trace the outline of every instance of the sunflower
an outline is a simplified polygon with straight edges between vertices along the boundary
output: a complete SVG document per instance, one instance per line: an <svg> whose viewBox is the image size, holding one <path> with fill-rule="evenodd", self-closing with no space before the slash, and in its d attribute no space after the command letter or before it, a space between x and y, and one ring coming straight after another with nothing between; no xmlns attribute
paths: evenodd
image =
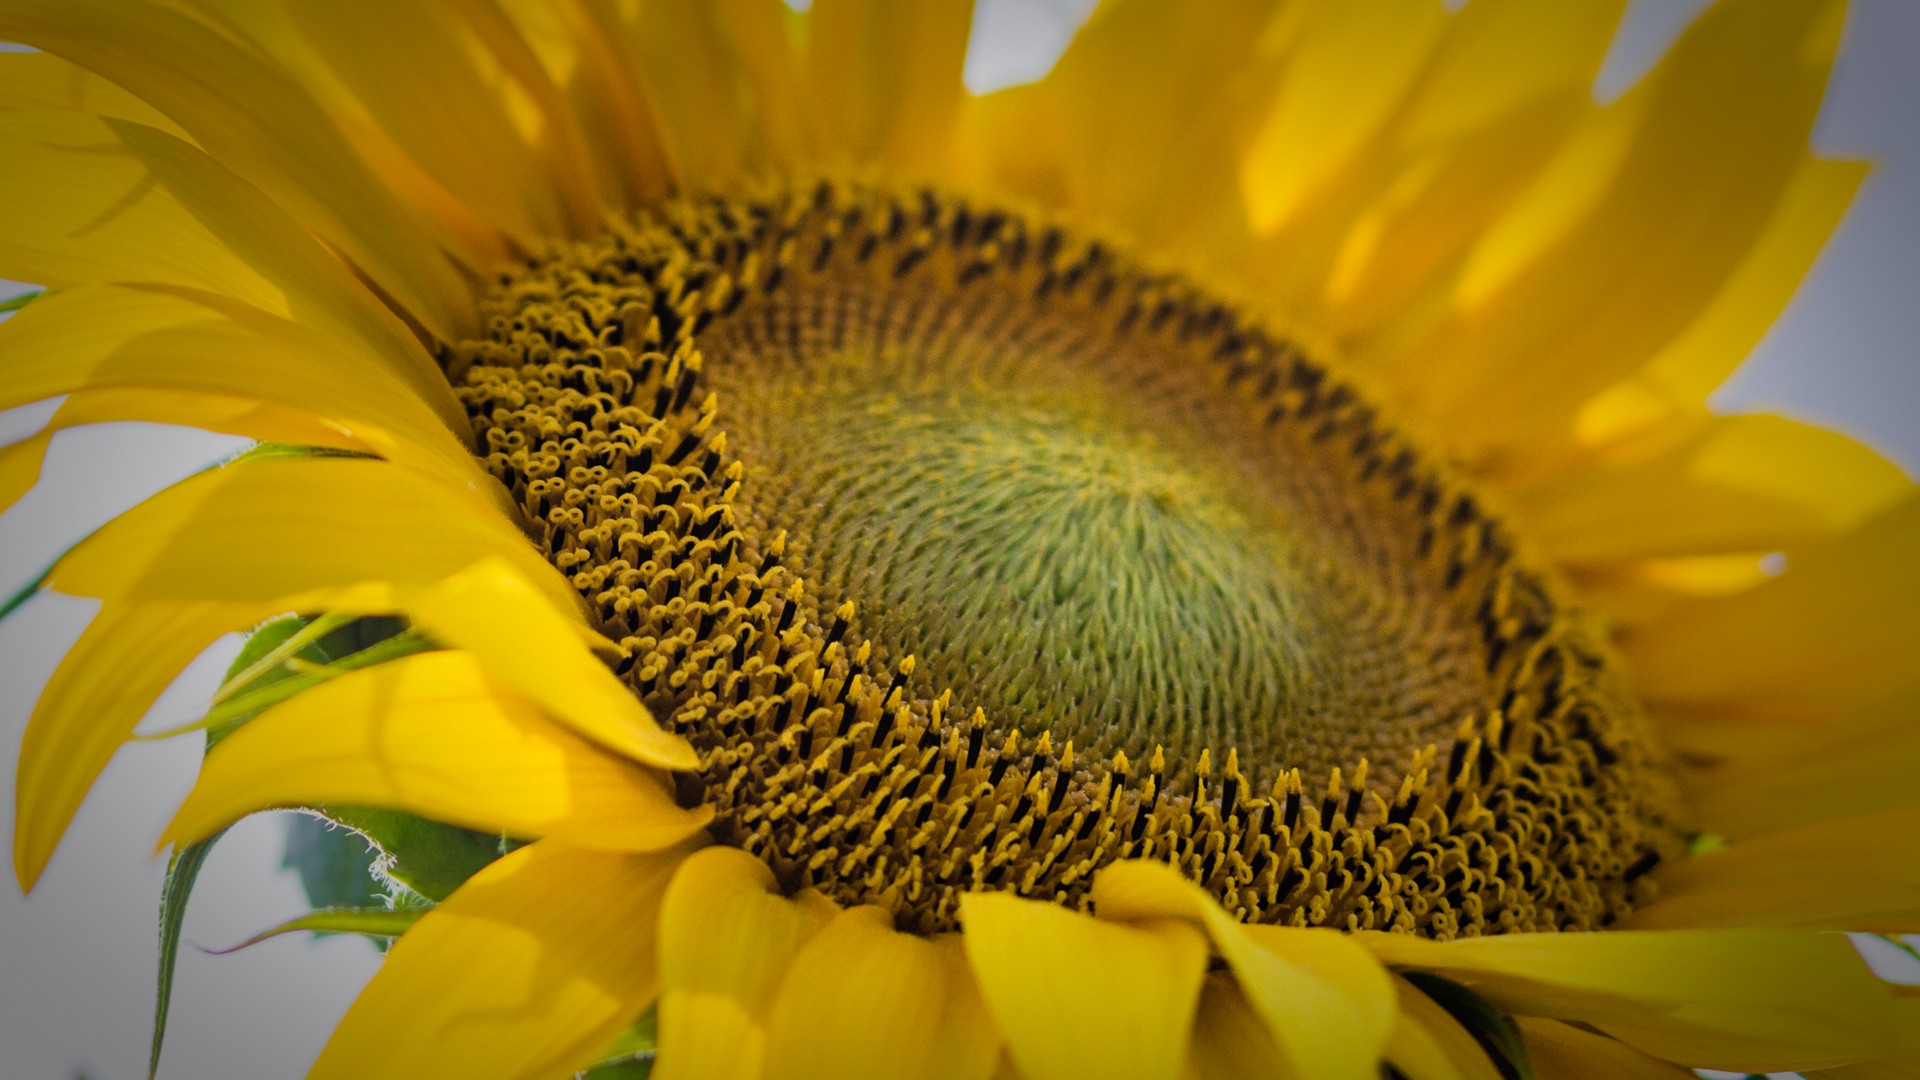
<svg viewBox="0 0 1920 1080"><path fill-rule="evenodd" d="M1920 502L1901 473L1848 439L1773 416L1714 416L1703 405L1784 303L1865 173L1805 148L1843 22L1839 3L1735 0L1711 8L1637 87L1602 106L1588 92L1624 1L1103 3L1045 79L975 98L962 89L968 3L489 1L6 0L0 35L42 51L0 55L0 274L46 286L1 331L0 407L66 396L44 432L0 450L0 496L26 489L55 430L132 417L249 436L260 448L161 492L74 547L34 585L102 603L41 699L22 745L15 871L31 888L97 773L179 669L222 634L255 633L207 716L203 771L163 835L185 884L211 837L252 811L304 807L374 838L396 906L321 912L298 925L397 938L309 1075L524 1077L653 1066L662 1077L1685 1076L1683 1067L1909 1076L1915 1000L1873 975L1844 933L1920 931L1912 672Z"/></svg>

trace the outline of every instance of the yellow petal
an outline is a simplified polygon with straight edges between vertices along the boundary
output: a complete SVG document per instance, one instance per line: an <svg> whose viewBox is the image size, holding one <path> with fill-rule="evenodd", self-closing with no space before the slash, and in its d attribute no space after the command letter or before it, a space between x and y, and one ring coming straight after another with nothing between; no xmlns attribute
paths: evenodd
<svg viewBox="0 0 1920 1080"><path fill-rule="evenodd" d="M624 49L655 110L677 176L689 188L722 189L770 169L793 169L810 151L810 118L804 115L794 43L789 40L790 15L777 0L714 0L698 4L650 4L640 7L632 24L609 23L610 37Z"/></svg>
<svg viewBox="0 0 1920 1080"><path fill-rule="evenodd" d="M1638 684L1653 702L1692 712L1743 711L1777 715L1842 716L1914 686L1920 675L1912 663L1914 642L1920 638L1920 551L1920 497L1912 496L1851 534L1828 543L1790 552L1784 574L1735 596L1699 601L1657 623L1637 630L1624 644Z"/></svg>
<svg viewBox="0 0 1920 1080"><path fill-rule="evenodd" d="M761 1075L766 1053L765 1014L793 957L830 915L822 907L785 899L777 892L771 871L759 860L737 849L712 847L690 856L667 890L660 913L660 997L657 1032L662 1052L654 1068L661 1080Z"/></svg>
<svg viewBox="0 0 1920 1080"><path fill-rule="evenodd" d="M1724 761L1700 766L1691 788L1694 818L1700 828L1735 840L1833 819L1920 806L1920 791L1909 781L1920 772L1920 733L1912 719L1920 710L1920 701L1911 695L1839 723L1792 723L1789 738L1778 748L1765 748L1753 722L1715 726L1714 741L1727 757Z"/></svg>
<svg viewBox="0 0 1920 1080"><path fill-rule="evenodd" d="M1398 1013L1383 1056L1409 1080L1501 1080L1501 1073L1475 1038L1453 1016L1426 994L1402 977L1393 978L1398 1004Z"/></svg>
<svg viewBox="0 0 1920 1080"><path fill-rule="evenodd" d="M1522 0L1480 0L1478 7L1466 6L1450 18L1414 93L1406 100L1404 113L1393 120L1393 139L1406 146L1455 138L1572 90L1585 97L1605 56L1625 7L1625 0L1579 0L1545 7Z"/></svg>
<svg viewBox="0 0 1920 1080"><path fill-rule="evenodd" d="M1583 561L1776 550L1809 538L1850 529L1899 501L1912 486L1898 467L1846 436L1774 415L1702 417L1697 430L1675 444L1646 455L1619 455L1627 460L1604 462L1579 475L1553 474L1519 497L1536 534L1562 560Z"/></svg>
<svg viewBox="0 0 1920 1080"><path fill-rule="evenodd" d="M1709 305L1760 244L1804 158L1845 13L1838 2L1787 5L1747 0L1715 6L1688 30L1653 75L1598 122L1603 129L1628 128L1597 163L1582 160L1593 148L1571 143L1569 165L1542 175L1542 199L1523 201L1510 228L1495 228L1464 275L1455 321L1434 340L1414 349L1423 382L1407 390L1434 421L1459 434L1464 452L1514 455L1563 433L1584 400L1643 366Z"/></svg>
<svg viewBox="0 0 1920 1080"><path fill-rule="evenodd" d="M816 1077L882 1080L910 1080L931 1077L941 1017L947 1003L949 974L939 948L925 936L894 931L891 914L874 906L842 911L818 931L795 955L771 1005L766 1025L766 1077L770 1080L809 1080Z"/></svg>
<svg viewBox="0 0 1920 1080"><path fill-rule="evenodd" d="M1702 401L1749 355L1790 299L1847 209L1871 167L1864 163L1807 158L1801 162L1754 246L1717 295L1680 336L1663 348L1648 364L1643 376L1683 400Z"/></svg>
<svg viewBox="0 0 1920 1080"><path fill-rule="evenodd" d="M1103 921L1050 903L994 893L969 893L962 898L963 942L987 1004L1006 1040L1012 1060L1029 1080L1074 1080L1089 1076L1169 1080L1180 1075L1208 952L1203 938L1185 923L1161 922L1126 925Z"/></svg>
<svg viewBox="0 0 1920 1080"><path fill-rule="evenodd" d="M108 601L62 659L36 705L23 735L15 790L14 869L23 889L34 886L81 802L116 750L124 743L146 711L186 665L222 635L251 626L272 612L269 605L218 602L134 603Z"/></svg>
<svg viewBox="0 0 1920 1080"><path fill-rule="evenodd" d="M1509 1013L1589 1023L1649 1054L1693 1066L1764 1072L1833 1064L1877 1053L1890 1039L1889 995L1842 935L1784 931L1623 931L1514 935L1440 942L1404 935L1362 933L1361 942L1390 965L1434 971L1464 983Z"/></svg>
<svg viewBox="0 0 1920 1080"><path fill-rule="evenodd" d="M511 853L478 873L403 935L337 1028L308 1078L526 1077L566 1075L591 1063L598 1051L655 998L657 945L654 913L683 850L640 855L595 851L542 841Z"/></svg>
<svg viewBox="0 0 1920 1080"><path fill-rule="evenodd" d="M452 425L465 419L437 367L410 331L327 250L263 194L187 143L138 124L68 112L0 114L0 149L11 165L0 178L0 274L57 288L94 283L145 283L211 292L359 345L388 364L420 399L433 405Z"/></svg>
<svg viewBox="0 0 1920 1080"><path fill-rule="evenodd" d="M373 448L344 431L295 408L217 394L160 390L109 389L84 391L68 395L49 422L48 431L86 425L132 421L169 424L247 437L262 442L339 450L372 455Z"/></svg>
<svg viewBox="0 0 1920 1080"><path fill-rule="evenodd" d="M1624 6L1623 0L1582 0L1544 5L1518 0L1481 0L1451 16L1399 112L1357 157L1267 245L1274 277L1298 292L1324 293L1326 330L1368 337L1397 315L1419 310L1464 253L1538 172L1580 117L1591 110L1590 88Z"/></svg>
<svg viewBox="0 0 1920 1080"><path fill-rule="evenodd" d="M1158 917L1188 920L1203 928L1235 973L1251 1005L1267 1025L1277 1047L1296 1075L1364 1080L1377 1076L1377 1064L1393 1023L1395 994L1387 972L1347 935L1335 931L1242 926L1200 890L1164 864L1135 859L1103 868L1093 886L1094 905L1105 919L1135 920Z"/></svg>
<svg viewBox="0 0 1920 1080"><path fill-rule="evenodd" d="M1920 932L1920 806L1831 819L1781 831L1736 839L1724 847L1658 868L1659 900L1633 913L1624 925L1648 930L1699 927L1779 927ZM1830 790L1827 797L1844 802L1845 796Z"/></svg>
<svg viewBox="0 0 1920 1080"><path fill-rule="evenodd" d="M961 935L941 935L933 940L940 951L946 988L946 1003L936 1035L929 1075L933 1080L987 1080L1003 1060L1001 1039L967 958Z"/></svg>
<svg viewBox="0 0 1920 1080"><path fill-rule="evenodd" d="M0 52L0 108L32 110L64 110L123 119L161 130L186 140L186 133L153 107L104 78L45 52Z"/></svg>
<svg viewBox="0 0 1920 1080"><path fill-rule="evenodd" d="M525 837L559 836L595 847L636 851L660 850L697 834L711 817L711 809L683 810L653 772L609 754L543 717L533 706L487 678L482 664L468 653L432 651L336 677L266 710L210 750L194 788L164 834L164 842L181 843L203 838L247 813L270 807L335 804L393 808L467 827Z"/></svg>
<svg viewBox="0 0 1920 1080"><path fill-rule="evenodd" d="M405 609L416 627L442 644L471 652L485 664L488 674L508 685L576 732L611 750L663 768L692 770L700 761L689 742L662 729L638 698L583 644L577 608L558 609L508 563L497 558L484 561L406 603Z"/></svg>
<svg viewBox="0 0 1920 1080"><path fill-rule="evenodd" d="M446 475L455 485L491 491L496 486L437 411L394 374L386 361L356 344L327 337L297 323L203 294L184 296L142 288L82 285L39 300L0 328L9 363L0 380L0 408L91 388L166 390L247 398L302 412L357 439L392 460ZM435 399L447 395L443 379Z"/></svg>
<svg viewBox="0 0 1920 1080"><path fill-rule="evenodd" d="M5 512L38 482L47 449L56 430L52 424L35 434L0 447L0 512Z"/></svg>
<svg viewBox="0 0 1920 1080"><path fill-rule="evenodd" d="M579 603L570 585L551 568L514 525L485 504L410 470L368 459L315 457L245 460L191 478L156 495L103 527L55 565L48 586L71 595L103 598L258 601L374 580L421 584L437 581L493 554L505 558L557 606Z"/></svg>
<svg viewBox="0 0 1920 1080"><path fill-rule="evenodd" d="M420 219L409 216L353 150L312 94L264 57L188 14L149 4L106 3L99 0L21 0L0 13L0 37L31 44L94 72L110 72L117 83L174 119L222 163L294 213L307 226L346 254L421 323L445 340L474 322L469 290Z"/></svg>
<svg viewBox="0 0 1920 1080"><path fill-rule="evenodd" d="M527 135L539 136L552 121L533 106L543 88L523 83L524 71L504 68L464 19L459 5L386 4L371 0L342 0L322 6L293 6L289 13L304 46L314 49L383 130L433 178L493 224L529 247L566 231L567 215L558 197L561 190ZM521 104L532 130L524 132L514 116L513 104Z"/></svg>
<svg viewBox="0 0 1920 1080"><path fill-rule="evenodd" d="M1517 1020L1537 1076L1541 1080L1689 1080L1696 1075L1691 1070L1650 1057L1616 1040L1554 1020L1523 1017Z"/></svg>
<svg viewBox="0 0 1920 1080"><path fill-rule="evenodd" d="M1217 972L1209 974L1203 983L1192 1036L1191 1073L1197 1080L1240 1080L1251 1077L1295 1077L1274 1043L1266 1021L1252 1008L1239 984L1232 977Z"/></svg>
<svg viewBox="0 0 1920 1080"><path fill-rule="evenodd" d="M1272 107L1248 153L1242 175L1247 206L1256 230L1277 230L1318 189L1336 179L1342 167L1389 118L1421 71L1447 23L1446 11L1433 0L1388 0L1376 3L1327 3L1308 6L1298 17L1304 23Z"/></svg>
<svg viewBox="0 0 1920 1080"><path fill-rule="evenodd" d="M971 28L972 0L926 0L908 5L887 0L816 0L808 16L809 62L808 67L829 164L873 165L909 176L925 175L944 160L964 90L961 74Z"/></svg>
<svg viewBox="0 0 1920 1080"><path fill-rule="evenodd" d="M1265 38L1274 7L1270 0L1226 0L1208 5L1207 19L1193 18L1183 6L1147 0L1117 0L1099 6L1043 81L998 92L968 105L967 135L971 169L983 186L1014 191L1165 256L1174 244L1185 250L1214 246L1245 232L1238 196L1240 154L1272 99L1278 51Z"/></svg>

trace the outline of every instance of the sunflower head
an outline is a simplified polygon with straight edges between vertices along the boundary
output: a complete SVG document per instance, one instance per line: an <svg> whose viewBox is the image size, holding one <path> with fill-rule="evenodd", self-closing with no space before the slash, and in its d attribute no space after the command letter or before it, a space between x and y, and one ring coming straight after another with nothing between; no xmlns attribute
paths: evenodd
<svg viewBox="0 0 1920 1080"><path fill-rule="evenodd" d="M422 5L12 0L0 31L46 51L1 55L0 271L50 287L1 332L0 405L69 395L44 433L0 452L0 499L25 491L56 429L131 417L201 425L268 444L154 496L66 554L35 586L103 602L26 731L15 869L31 885L93 778L176 671L224 632L253 634L203 720L209 753L163 842L177 845L163 912L168 972L191 879L225 826L256 809L303 808L347 829L294 834L318 911L285 927L400 938L311 1074L541 1076L655 1060L667 1076L1079 1077L1651 1075L1676 1063L1747 1070L1900 1067L1899 1000L1834 930L1915 930L1917 883L1875 869L1920 830L1906 795L1837 807L1808 782L1869 768L1846 739L1889 748L1880 769L1919 763L1900 643L1914 624L1911 482L1852 442L1776 418L1711 416L1702 404L1788 295L1862 175L1804 149L1840 28L1837 4L1721 3L1637 87L1604 105L1590 91L1621 3L1103 3L1045 79L981 96L961 87L971 5L860 0ZM1847 600L1870 573L1892 583L1883 605Z"/></svg>

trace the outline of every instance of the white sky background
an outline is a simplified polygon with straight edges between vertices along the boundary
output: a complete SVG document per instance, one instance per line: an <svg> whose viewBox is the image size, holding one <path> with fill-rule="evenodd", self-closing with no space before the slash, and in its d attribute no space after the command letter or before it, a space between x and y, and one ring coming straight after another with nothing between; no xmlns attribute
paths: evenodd
<svg viewBox="0 0 1920 1080"><path fill-rule="evenodd" d="M1915 357L1920 328L1920 163L1920 76L1920 5L1908 0L1854 0L1844 50L1815 141L1821 152L1881 163L1809 281L1749 363L1715 400L1725 410L1776 410L1854 432L1913 471L1920 470L1920 364ZM110 766L33 897L24 900L10 881L0 882L0 1071L8 1078L119 1080L144 1076L154 974L156 914L164 863L151 855L152 841L191 782L200 755L197 738L128 748ZM295 878L279 868L280 819L267 814L243 822L215 849L187 917L163 1077L260 1078L299 1077L377 961L360 940L285 938L225 958L202 955L193 946L225 946L306 909ZM0 593L28 579L72 541L158 488L232 451L234 439L130 423L67 433L56 439L41 485L0 522ZM46 594L0 625L0 775L12 777L20 733L41 686L91 615L92 604ZM1040 76L1091 0L982 0L967 75L976 90ZM1642 73L1699 3L1694 0L1638 0L1600 82L1608 97ZM158 705L147 727L196 717L238 644L236 640L206 656ZM0 413L0 443L30 432L50 409ZM0 802L0 835L12 834L12 800Z"/></svg>

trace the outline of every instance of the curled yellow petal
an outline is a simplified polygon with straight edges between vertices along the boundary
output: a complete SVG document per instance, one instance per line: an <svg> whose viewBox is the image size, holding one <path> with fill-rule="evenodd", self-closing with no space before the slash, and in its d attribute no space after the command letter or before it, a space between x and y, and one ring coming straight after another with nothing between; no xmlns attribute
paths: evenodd
<svg viewBox="0 0 1920 1080"><path fill-rule="evenodd" d="M305 805L366 805L398 809L455 824L517 836L555 836L603 848L644 851L672 846L701 831L712 811L681 809L656 774L600 748L548 720L529 702L487 678L480 662L469 653L424 653L340 676L269 709L223 740L209 753L196 785L164 834L164 843L195 841L255 809Z"/></svg>
<svg viewBox="0 0 1920 1080"><path fill-rule="evenodd" d="M777 893L771 871L759 860L737 849L713 847L694 854L675 876L661 907L659 1042L671 1051L662 1054L655 1068L660 1080L761 1075L766 1053L765 1013L793 956L829 916L832 909L787 899Z"/></svg>
<svg viewBox="0 0 1920 1080"><path fill-rule="evenodd" d="M190 478L164 491L110 522L55 565L47 586L71 595L144 600L227 600L253 602L374 580L430 584L494 554L505 558L557 604L578 604L578 597L509 520L471 492L461 492L421 474L381 461L333 457L246 460Z"/></svg>
<svg viewBox="0 0 1920 1080"><path fill-rule="evenodd" d="M345 253L416 319L442 336L472 324L471 293L422 218L409 215L348 142L309 89L254 48L177 8L149 3L103 3L98 0L23 0L0 11L0 37L33 45L92 71L110 72L121 86L171 117L213 156L257 191L239 207L207 206L218 216L250 216L266 196L291 210L301 223ZM83 169L8 169L53 180L64 174L109 177L99 161L88 161Z"/></svg>
<svg viewBox="0 0 1920 1080"><path fill-rule="evenodd" d="M653 1001L658 983L655 912L672 873L686 853L681 850L633 854L588 850L544 840L514 852L482 870L411 928L396 944L372 981L356 1000L312 1069L308 1080L411 1078L424 1076L523 1077L567 1075L592 1063L599 1050Z"/></svg>
<svg viewBox="0 0 1920 1080"><path fill-rule="evenodd" d="M269 605L212 602L134 603L111 601L103 605L47 683L23 734L15 791L14 870L23 890L33 887L80 804L104 768L163 690L193 658L225 633L246 628L272 612Z"/></svg>
<svg viewBox="0 0 1920 1080"><path fill-rule="evenodd" d="M932 1075L942 1015L947 1006L949 974L939 948L924 936L894 930L891 915L877 907L861 907L838 913L796 953L770 1007L767 1023L767 1080L804 1080L828 1076L859 1080L924 1080Z"/></svg>
<svg viewBox="0 0 1920 1080"><path fill-rule="evenodd" d="M1165 864L1136 860L1108 866L1097 876L1093 892L1096 909L1106 918L1133 920L1157 917L1189 920L1203 928L1233 970L1249 1002L1267 1026L1279 1050L1297 1075L1362 1080L1376 1076L1382 1051L1394 1021L1394 988L1385 970L1367 952L1339 931L1242 926L1195 886Z"/></svg>
<svg viewBox="0 0 1920 1080"><path fill-rule="evenodd" d="M1239 1080L1246 1077L1280 1077L1294 1075L1276 1046L1266 1021L1255 1011L1238 981L1223 972L1210 973L1204 981L1194 1024L1190 1057L1191 1074L1198 1080Z"/></svg>
<svg viewBox="0 0 1920 1080"><path fill-rule="evenodd" d="M1619 1041L1557 1021L1523 1016L1517 1022L1527 1047L1536 1076L1543 1080L1687 1080L1697 1075L1692 1070L1653 1058Z"/></svg>
<svg viewBox="0 0 1920 1080"><path fill-rule="evenodd" d="M492 485L444 416L414 392L384 358L361 345L314 332L307 326L205 293L181 294L154 289L98 285L75 287L37 301L0 330L9 363L0 378L0 408L89 389L185 392L253 400L306 415L391 460L444 475L458 486ZM165 422L173 418L159 414L148 419Z"/></svg>
<svg viewBox="0 0 1920 1080"><path fill-rule="evenodd" d="M1501 1073L1471 1033L1443 1007L1403 977L1393 977L1398 1006L1394 1025L1383 1057L1410 1080L1501 1080Z"/></svg>
<svg viewBox="0 0 1920 1080"><path fill-rule="evenodd" d="M1786 931L1621 931L1587 933L1515 934L1443 942L1374 932L1359 935L1359 941L1389 965L1433 971L1464 983L1507 1012L1588 1023L1642 1051L1687 1065L1759 1072L1817 1067L1875 1055L1892 1039L1890 995L1842 935Z"/></svg>
<svg viewBox="0 0 1920 1080"><path fill-rule="evenodd" d="M1719 849L1690 857L1658 869L1659 900L1631 914L1625 925L1646 930L1721 927L1765 927L1904 932L1920 932L1920 808L1911 807L1825 820L1773 833L1738 838Z"/></svg>
<svg viewBox="0 0 1920 1080"><path fill-rule="evenodd" d="M969 893L962 899L963 942L988 1006L1004 1036L1013 1061L1030 1080L1073 1080L1092 1075L1130 1080L1172 1080L1179 1075L1187 1054L1188 1036L1204 972L1207 950L1204 937L1183 922L1116 923L1100 920L1050 903L994 893Z"/></svg>
<svg viewBox="0 0 1920 1080"><path fill-rule="evenodd" d="M810 76L830 163L876 165L920 174L940 166L964 90L960 77L971 26L972 0L934 0L906 5L883 0L817 0L808 16Z"/></svg>
<svg viewBox="0 0 1920 1080"><path fill-rule="evenodd" d="M665 768L692 769L699 761L687 740L664 731L636 696L583 644L576 610L560 611L505 560L494 558L475 565L407 603L404 608L416 627L442 643L471 652L484 663L489 674L507 684L578 733L610 749Z"/></svg>

